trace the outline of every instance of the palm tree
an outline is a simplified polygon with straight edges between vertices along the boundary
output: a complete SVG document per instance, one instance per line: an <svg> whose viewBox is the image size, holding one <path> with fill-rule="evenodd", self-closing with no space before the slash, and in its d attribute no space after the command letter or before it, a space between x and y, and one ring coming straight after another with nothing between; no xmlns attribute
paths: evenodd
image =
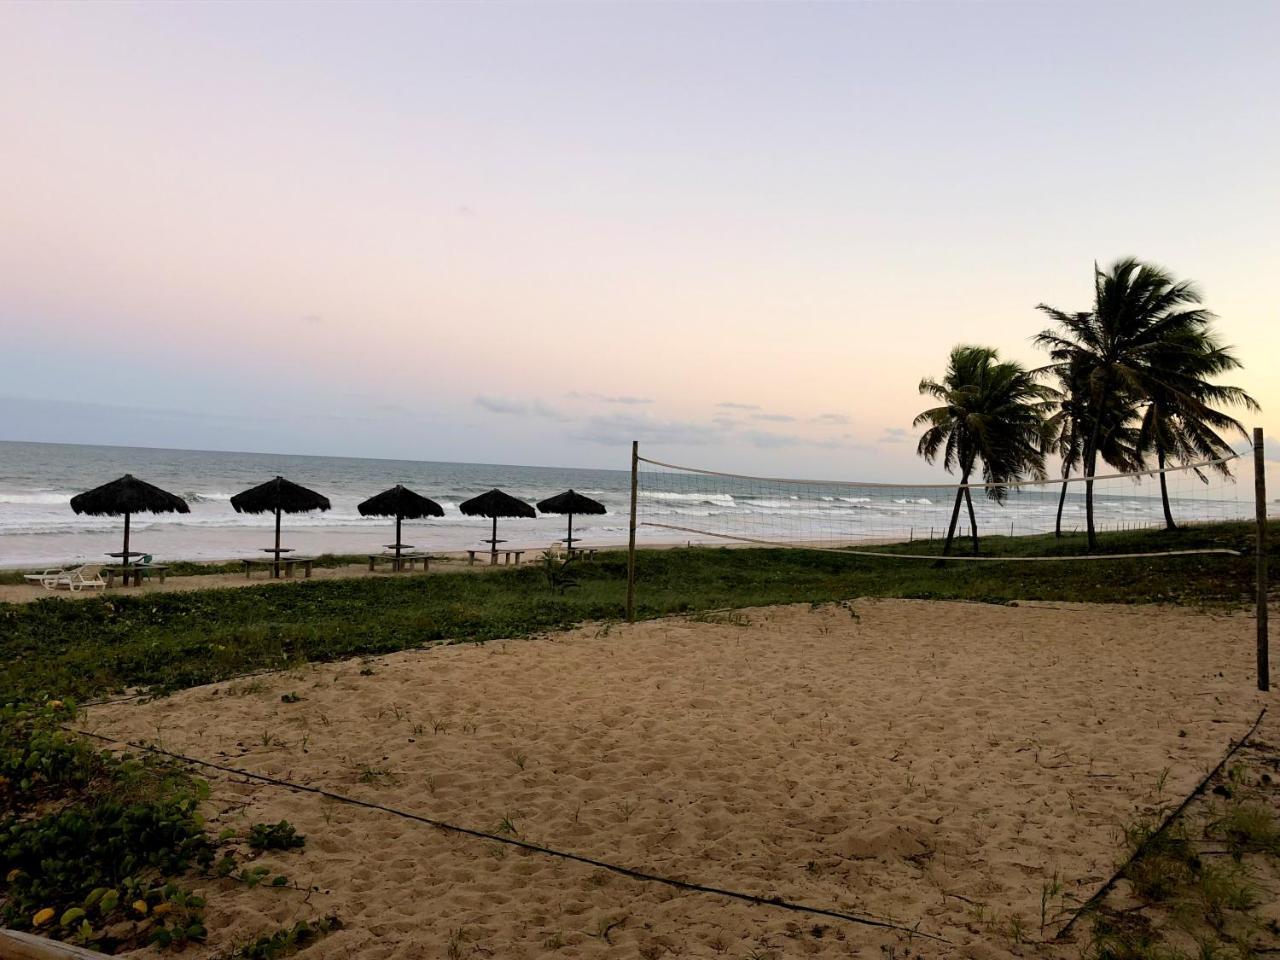
<svg viewBox="0 0 1280 960"><path fill-rule="evenodd" d="M1060 492L1055 521L1055 537L1061 538L1063 514L1068 490L1068 479L1079 466L1082 458L1083 439L1087 432L1086 391L1077 372L1066 366L1043 368L1040 372L1051 372L1058 378L1058 387L1053 391L1056 410L1046 421L1050 451L1058 456L1062 464ZM1141 469L1143 463L1137 429L1130 425L1133 413L1132 407L1116 406L1100 433L1099 456L1118 471L1135 471Z"/></svg>
<svg viewBox="0 0 1280 960"><path fill-rule="evenodd" d="M1197 357L1222 354L1209 329L1214 316L1202 307L1198 290L1189 281L1176 281L1158 267L1129 258L1118 261L1106 272L1095 267L1095 304L1091 312L1070 314L1042 304L1037 307L1056 322L1056 328L1043 331L1034 340L1049 351L1054 368L1069 375L1085 418L1082 424L1080 457L1086 479L1086 517L1089 550L1097 549L1092 481L1108 429L1125 423L1124 411L1136 405L1161 404L1156 420L1164 423L1170 415L1194 414L1194 420L1213 429L1211 402L1221 402L1223 397L1236 397L1240 403L1248 396L1237 388L1218 388L1206 382ZM1189 447L1169 447L1170 434L1160 433L1161 456L1182 456ZM1198 444L1208 439L1197 425ZM1154 451L1157 430L1150 441Z"/></svg>
<svg viewBox="0 0 1280 960"><path fill-rule="evenodd" d="M959 471L960 479L943 553L950 554L962 499L967 501L974 553L979 552L976 519L968 483L979 460L988 497L1002 504L1010 482L1029 472L1044 477L1045 414L1050 405L1052 392L1036 382L1036 375L1015 362L1001 361L994 348L962 345L952 349L947 369L941 381L925 377L919 384L919 392L936 398L941 403L917 415L912 426L928 425L918 444L917 452L930 464L941 454L946 471Z"/></svg>
<svg viewBox="0 0 1280 960"><path fill-rule="evenodd" d="M1233 431L1248 441L1248 433L1241 422L1217 409L1213 405L1239 405L1253 412L1261 409L1256 401L1241 388L1210 383L1207 379L1243 366L1228 348L1219 345L1211 331L1205 330L1201 336L1186 344L1176 344L1171 348L1182 352L1169 364L1178 363L1179 382L1149 398L1142 413L1138 434L1139 448L1145 453L1154 453L1158 469L1163 510L1167 529L1177 529L1170 506L1165 469L1170 461L1184 464L1206 460L1220 461L1232 453L1232 446L1218 431ZM1212 469L1223 476L1231 476L1228 463L1215 462ZM1195 473L1204 480L1203 474L1198 468Z"/></svg>

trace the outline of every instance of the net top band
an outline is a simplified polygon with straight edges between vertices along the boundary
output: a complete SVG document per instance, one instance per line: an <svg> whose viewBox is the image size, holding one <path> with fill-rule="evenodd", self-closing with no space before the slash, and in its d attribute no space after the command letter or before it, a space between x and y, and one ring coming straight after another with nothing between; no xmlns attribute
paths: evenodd
<svg viewBox="0 0 1280 960"><path fill-rule="evenodd" d="M900 483L802 479L753 476L673 464L637 455L637 460L651 465L703 475L772 483L852 488L902 489L971 489L1037 487L1057 487L1062 484L1119 479L1134 479L1192 471L1219 466L1240 458L1240 454L1234 453L1227 457L1202 461L1175 467L1130 473L1116 473L1087 477L1083 475L1063 479L1021 480L1000 484L980 483L958 484L936 483Z"/></svg>

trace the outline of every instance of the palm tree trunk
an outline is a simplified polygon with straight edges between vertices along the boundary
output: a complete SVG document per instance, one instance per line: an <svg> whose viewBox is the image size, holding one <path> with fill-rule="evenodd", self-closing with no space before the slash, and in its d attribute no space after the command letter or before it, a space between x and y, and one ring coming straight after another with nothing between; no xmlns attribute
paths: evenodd
<svg viewBox="0 0 1280 960"><path fill-rule="evenodd" d="M964 487L964 493L968 508L968 513L971 526L971 535L974 555L976 556L979 551L979 545L974 508L972 500L971 492L968 487Z"/></svg>
<svg viewBox="0 0 1280 960"><path fill-rule="evenodd" d="M1095 416L1090 438L1084 452L1084 469L1086 480L1086 506L1087 552L1093 553L1097 548L1097 540L1094 519L1093 477L1096 473L1096 458L1101 426L1100 420Z"/></svg>
<svg viewBox="0 0 1280 960"><path fill-rule="evenodd" d="M1166 462L1165 453L1162 445L1157 438L1156 445L1157 464L1160 471L1159 476L1163 510L1166 523L1166 530L1177 530L1176 525L1172 516L1167 487L1166 475L1164 471Z"/></svg>
<svg viewBox="0 0 1280 960"><path fill-rule="evenodd" d="M1070 471L1070 467L1064 463L1062 475L1062 481L1059 502L1057 508L1055 528L1055 538L1061 538L1062 534L1062 520L1068 488L1067 482Z"/></svg>
<svg viewBox="0 0 1280 960"><path fill-rule="evenodd" d="M964 485L968 482L970 468L965 468L961 480L961 486L957 491L946 539L944 544L943 555L946 556L950 554L958 520L962 500L966 489Z"/></svg>

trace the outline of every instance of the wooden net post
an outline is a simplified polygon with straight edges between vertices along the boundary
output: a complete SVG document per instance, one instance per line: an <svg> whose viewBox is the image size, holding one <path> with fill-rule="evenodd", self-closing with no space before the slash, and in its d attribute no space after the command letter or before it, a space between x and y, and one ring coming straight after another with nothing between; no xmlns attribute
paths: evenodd
<svg viewBox="0 0 1280 960"><path fill-rule="evenodd" d="M629 532L627 573L626 614L628 622L634 622L635 618L636 531L637 519L638 471L638 441L633 441L631 457L631 476Z"/></svg>
<svg viewBox="0 0 1280 960"><path fill-rule="evenodd" d="M1257 682L1258 690L1269 691L1268 609L1267 520L1264 443L1262 428L1255 428L1253 437L1255 474L1255 506L1257 530L1256 537L1256 616L1257 638Z"/></svg>

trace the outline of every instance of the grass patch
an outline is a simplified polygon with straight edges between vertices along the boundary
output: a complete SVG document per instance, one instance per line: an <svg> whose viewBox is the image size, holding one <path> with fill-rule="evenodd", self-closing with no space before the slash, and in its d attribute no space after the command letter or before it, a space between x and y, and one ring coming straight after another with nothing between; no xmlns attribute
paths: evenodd
<svg viewBox="0 0 1280 960"><path fill-rule="evenodd" d="M1102 903L1094 917L1092 937L1084 952L1085 960L1248 960L1280 952L1280 925L1258 910L1275 897L1276 884L1280 879L1280 820L1276 783L1270 772L1276 761L1274 749L1255 739L1246 745L1240 759L1161 833L1155 831L1155 819L1143 819L1123 831L1130 860L1124 872L1130 891Z"/></svg>
<svg viewBox="0 0 1280 960"><path fill-rule="evenodd" d="M70 705L55 701L36 706L6 706L0 710L0 925L86 945L108 953L149 945L175 949L205 939L204 900L187 886L196 878L210 880L232 876L242 857L225 845L231 836L210 836L197 807L208 795L208 786L175 765L149 757L138 758L96 750L61 727L74 717ZM306 842L285 822L273 825L253 825L250 836L269 849L292 849Z"/></svg>
<svg viewBox="0 0 1280 960"><path fill-rule="evenodd" d="M577 568L575 589L562 594L536 565L480 574L459 572L389 578L355 578L229 589L97 597L71 602L57 597L0 606L0 701L55 696L87 698L140 687L162 692L203 684L257 670L391 652L441 641L474 641L527 636L592 620L615 621L623 611L626 576L625 554L610 551ZM1086 562L1009 564L878 559L799 549L698 548L642 551L637 556L639 618L783 603L836 601L861 596L1005 602L1020 599L1108 602L1248 603L1253 592L1252 528L1245 523L1173 531L1147 531L1108 535L1105 547L1113 553L1228 546L1245 554ZM986 537L983 550L989 555L1028 555L1081 549L1072 539ZM930 547L918 542L883 549L913 552ZM1273 547L1280 568L1280 523Z"/></svg>

